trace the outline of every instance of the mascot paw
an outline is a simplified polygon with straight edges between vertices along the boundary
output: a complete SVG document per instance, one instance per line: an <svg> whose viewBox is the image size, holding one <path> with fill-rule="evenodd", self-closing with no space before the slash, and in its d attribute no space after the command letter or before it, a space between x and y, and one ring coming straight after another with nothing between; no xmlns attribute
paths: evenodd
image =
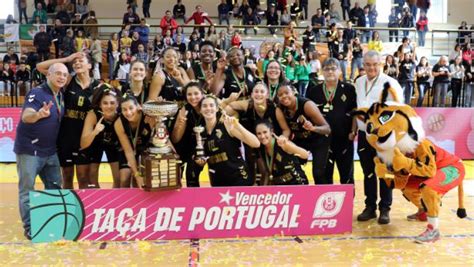
<svg viewBox="0 0 474 267"><path fill-rule="evenodd" d="M394 149L393 164L393 169L396 171L400 171L403 169L408 169L410 168L412 159L408 158L397 148Z"/></svg>
<svg viewBox="0 0 474 267"><path fill-rule="evenodd" d="M457 215L459 218L463 218L467 217L466 209L462 208L458 208L457 211Z"/></svg>
<svg viewBox="0 0 474 267"><path fill-rule="evenodd" d="M385 177L388 172L387 166L383 163L382 163L378 157L376 157L374 158L375 168L375 173L378 178L385 178Z"/></svg>

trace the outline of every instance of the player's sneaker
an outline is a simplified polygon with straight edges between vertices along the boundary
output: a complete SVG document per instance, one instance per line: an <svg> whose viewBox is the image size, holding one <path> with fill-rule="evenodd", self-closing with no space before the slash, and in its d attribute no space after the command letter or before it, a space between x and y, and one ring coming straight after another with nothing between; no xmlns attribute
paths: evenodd
<svg viewBox="0 0 474 267"><path fill-rule="evenodd" d="M428 224L427 229L421 234L417 237L416 237L414 241L417 243L423 244L424 243L432 243L440 239L440 233L438 229L434 229L434 227L430 224Z"/></svg>
<svg viewBox="0 0 474 267"><path fill-rule="evenodd" d="M422 211L418 211L417 213L410 215L407 216L407 220L410 221L420 221L424 222L427 221L427 216L426 212Z"/></svg>

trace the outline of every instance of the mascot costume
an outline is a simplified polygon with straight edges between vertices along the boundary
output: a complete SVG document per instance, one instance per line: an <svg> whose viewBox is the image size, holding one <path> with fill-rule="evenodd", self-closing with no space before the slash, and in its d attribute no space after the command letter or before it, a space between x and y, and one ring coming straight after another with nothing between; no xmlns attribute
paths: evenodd
<svg viewBox="0 0 474 267"><path fill-rule="evenodd" d="M379 102L374 103L370 108L361 108L353 113L366 124L367 141L377 150L377 155L374 159L375 165L375 174L382 179L392 188L401 189L404 196L418 208L418 212L408 216L408 220L428 221L427 229L414 239L418 243L434 242L440 238L438 217L442 196L452 189L458 186L458 197L459 207L456 215L461 218L467 217L463 204L463 190L462 183L465 173L464 166L461 159L436 146L426 138L422 125L422 120L410 106L386 100L389 94L395 98L394 90L386 83Z"/></svg>

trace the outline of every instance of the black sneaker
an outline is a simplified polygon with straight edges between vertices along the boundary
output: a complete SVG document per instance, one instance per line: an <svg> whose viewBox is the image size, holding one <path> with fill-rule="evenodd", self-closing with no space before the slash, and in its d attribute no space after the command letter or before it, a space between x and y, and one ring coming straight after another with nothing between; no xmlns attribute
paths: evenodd
<svg viewBox="0 0 474 267"><path fill-rule="evenodd" d="M373 219L377 217L375 210L376 209L373 209L366 207L361 214L358 215L357 220L358 221L367 221L371 219Z"/></svg>
<svg viewBox="0 0 474 267"><path fill-rule="evenodd" d="M378 219L378 223L381 224L388 224L390 223L389 210L382 210L381 212L380 210L380 215Z"/></svg>

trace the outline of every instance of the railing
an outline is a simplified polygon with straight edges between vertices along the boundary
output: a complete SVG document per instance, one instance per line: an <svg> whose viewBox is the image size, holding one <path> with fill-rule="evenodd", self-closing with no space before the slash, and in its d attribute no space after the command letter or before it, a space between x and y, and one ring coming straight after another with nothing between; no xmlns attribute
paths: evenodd
<svg viewBox="0 0 474 267"><path fill-rule="evenodd" d="M459 33L464 32L470 33L474 31L470 30L452 30L448 29L444 30L439 30L433 29L435 30L431 30L431 54L434 56L438 56L447 55L453 50L455 45L458 41L458 39ZM447 36L447 44L446 42L442 42L436 41L435 43L435 34ZM474 38L474 35L473 37L470 38Z"/></svg>

